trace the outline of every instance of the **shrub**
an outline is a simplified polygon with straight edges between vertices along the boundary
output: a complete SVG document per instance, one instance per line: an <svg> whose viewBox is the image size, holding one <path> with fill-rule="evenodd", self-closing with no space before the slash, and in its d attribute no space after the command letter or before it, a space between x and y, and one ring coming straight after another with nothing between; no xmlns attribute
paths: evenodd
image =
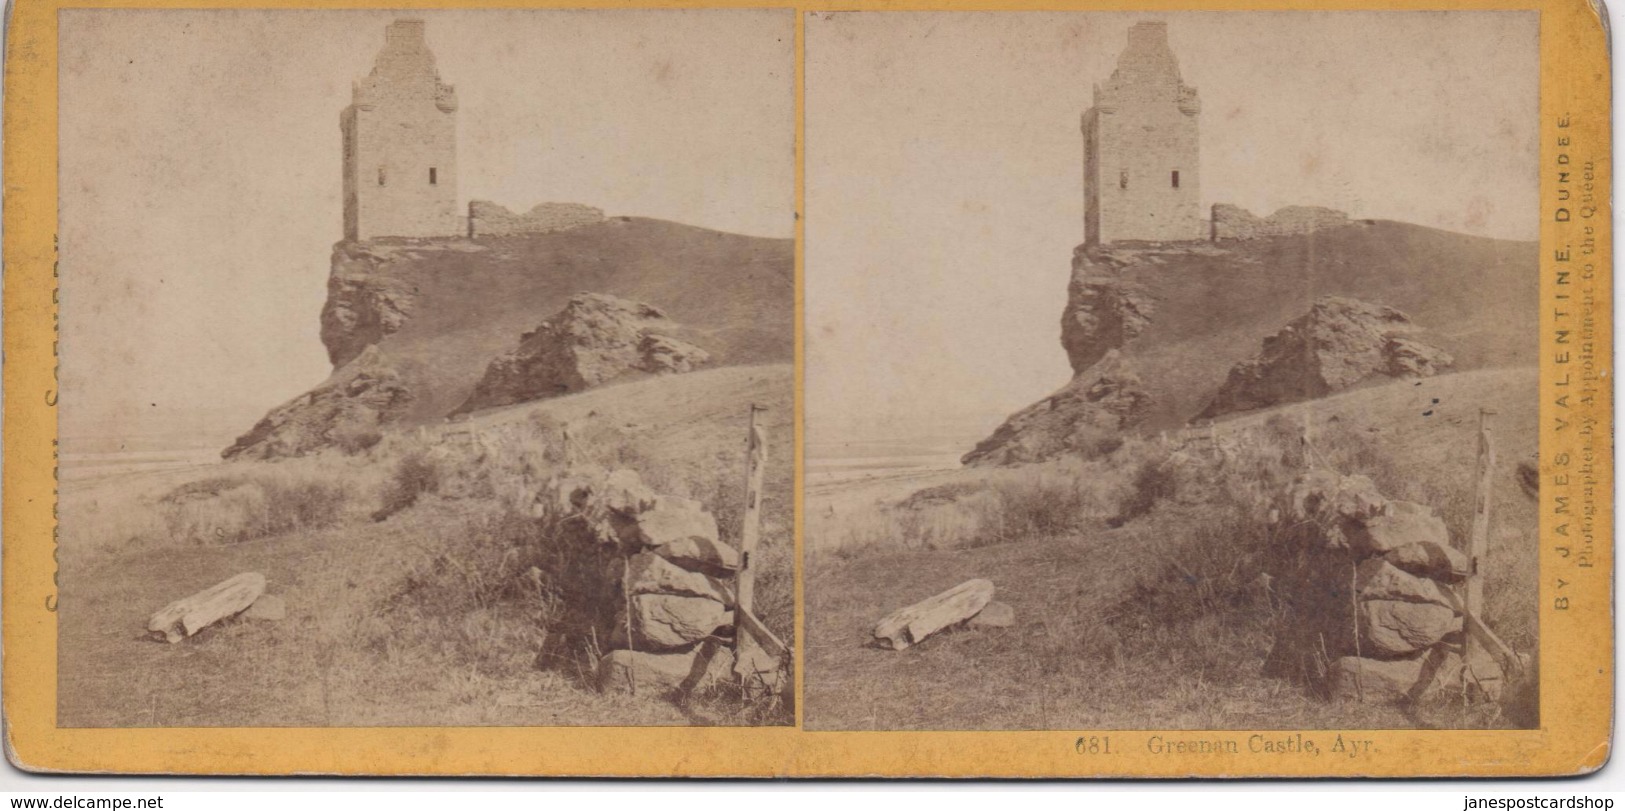
<svg viewBox="0 0 1625 811"><path fill-rule="evenodd" d="M351 498L351 487L341 479L329 479L283 471L270 471L251 475L221 476L188 483L168 492L158 501L168 532L192 543L238 543L300 530L324 528L339 523Z"/></svg>
<svg viewBox="0 0 1625 811"><path fill-rule="evenodd" d="M439 466L422 449L408 453L400 459L384 490L381 507L371 515L374 521L383 521L415 503L421 495L438 489L442 476Z"/></svg>

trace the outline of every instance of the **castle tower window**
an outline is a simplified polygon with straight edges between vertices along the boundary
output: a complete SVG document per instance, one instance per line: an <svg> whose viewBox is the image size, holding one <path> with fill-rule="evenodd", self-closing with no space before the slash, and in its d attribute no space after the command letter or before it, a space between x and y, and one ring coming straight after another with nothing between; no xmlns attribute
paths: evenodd
<svg viewBox="0 0 1625 811"><path fill-rule="evenodd" d="M386 168L381 164L378 168L377 179L377 184L383 187L386 183Z"/></svg>
<svg viewBox="0 0 1625 811"><path fill-rule="evenodd" d="M1128 189L1128 172L1125 170L1120 173L1120 189Z"/></svg>
<svg viewBox="0 0 1625 811"><path fill-rule="evenodd" d="M1179 170L1173 170L1171 174L1171 188L1179 188Z"/></svg>
<svg viewBox="0 0 1625 811"><path fill-rule="evenodd" d="M437 185L437 170L434 166L429 169L429 183L432 185ZM1177 180L1176 185L1177 187Z"/></svg>

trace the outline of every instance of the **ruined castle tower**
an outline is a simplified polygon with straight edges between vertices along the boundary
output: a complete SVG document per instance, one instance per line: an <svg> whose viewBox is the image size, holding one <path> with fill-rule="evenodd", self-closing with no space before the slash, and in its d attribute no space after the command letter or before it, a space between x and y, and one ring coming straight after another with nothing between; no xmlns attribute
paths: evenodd
<svg viewBox="0 0 1625 811"><path fill-rule="evenodd" d="M1201 106L1195 89L1182 83L1176 58L1168 45L1166 22L1141 22L1129 29L1128 42L1108 83L1094 86L1093 105L1082 117L1084 144L1085 235L1089 245L1129 240L1161 241L1200 240L1208 236L1198 203L1198 125Z"/></svg>
<svg viewBox="0 0 1625 811"><path fill-rule="evenodd" d="M342 112L344 219L345 239L359 240L382 236L415 237L455 236L462 230L456 205L455 118L457 103L454 88L441 82L426 41L424 21L406 19L393 22L386 28L386 40L368 77L354 82L352 104Z"/></svg>

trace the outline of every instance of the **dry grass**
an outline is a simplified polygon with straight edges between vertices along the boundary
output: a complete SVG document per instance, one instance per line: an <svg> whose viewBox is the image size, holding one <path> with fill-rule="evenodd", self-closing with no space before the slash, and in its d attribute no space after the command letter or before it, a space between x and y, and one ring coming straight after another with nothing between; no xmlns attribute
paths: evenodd
<svg viewBox="0 0 1625 811"><path fill-rule="evenodd" d="M789 369L721 370L606 389L559 401L517 407L423 432L392 433L353 455L339 452L277 462L236 462L194 472L104 482L63 495L59 722L66 726L192 725L205 726L528 724L539 725L784 724L794 711L778 698L713 693L682 706L657 696L600 695L590 676L595 652L582 646L540 669L537 655L562 645L568 586L539 553L557 538L552 526L529 515L529 495L564 464L560 412L579 425L573 451L579 461L611 461L637 470L657 491L699 498L715 510L726 538L737 542L743 472L743 409L731 405L757 399L789 417ZM229 621L173 646L145 641L142 626L151 610L241 571L261 571L290 608L282 622ZM793 636L788 448L770 464L757 592L762 620L785 639ZM669 426L645 418L654 401L667 404ZM774 439L787 446L788 426ZM526 574L539 561L542 577Z"/></svg>
<svg viewBox="0 0 1625 811"><path fill-rule="evenodd" d="M806 723L815 729L1300 728L1527 727L1535 724L1534 679L1515 685L1502 706L1446 704L1406 708L1332 705L1261 672L1277 621L1257 579L1274 547L1268 516L1274 493L1310 464L1371 476L1384 494L1434 505L1457 538L1469 530L1477 405L1496 405L1502 413L1495 518L1486 578L1487 622L1519 651L1536 651L1536 505L1518 488L1512 465L1532 452L1535 424L1534 373L1519 370L1476 373L1363 391L1168 438L1131 440L1103 459L962 475L928 490L831 517L812 504L809 530L858 539L808 557ZM973 577L991 578L1019 616L1016 628L946 633L899 654L865 645L873 623L890 611ZM1009 494L1059 492L1067 509ZM1022 528L989 545L982 527ZM956 529L924 537L914 527L940 525ZM1307 413L1312 447L1298 440ZM1410 407L1418 396L1432 408Z"/></svg>

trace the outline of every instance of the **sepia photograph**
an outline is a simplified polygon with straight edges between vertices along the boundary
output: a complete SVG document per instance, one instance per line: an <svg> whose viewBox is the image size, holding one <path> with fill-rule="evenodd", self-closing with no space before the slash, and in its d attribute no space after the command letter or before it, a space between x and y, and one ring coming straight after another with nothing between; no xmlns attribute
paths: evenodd
<svg viewBox="0 0 1625 811"><path fill-rule="evenodd" d="M56 724L60 727L753 726L793 724L796 117L795 15L786 9L383 11L62 9L59 16L60 382Z"/></svg>
<svg viewBox="0 0 1625 811"><path fill-rule="evenodd" d="M1526 11L1416 12L810 13L806 18L805 727L814 730L1158 730L1141 754L1252 754L1359 751L1351 736L1221 735L1220 730L1539 728L1539 588L1539 15ZM1079 754L1100 753L1101 739L1079 739Z"/></svg>

